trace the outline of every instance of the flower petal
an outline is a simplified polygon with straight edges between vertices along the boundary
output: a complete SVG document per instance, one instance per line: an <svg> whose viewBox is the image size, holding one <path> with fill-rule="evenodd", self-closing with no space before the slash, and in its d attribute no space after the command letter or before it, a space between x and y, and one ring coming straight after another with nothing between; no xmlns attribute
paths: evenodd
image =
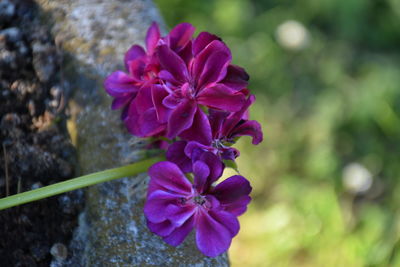
<svg viewBox="0 0 400 267"><path fill-rule="evenodd" d="M158 74L158 77L166 82L166 84L178 85L180 84L171 73L165 70L161 70Z"/></svg>
<svg viewBox="0 0 400 267"><path fill-rule="evenodd" d="M203 162L199 160L195 162L194 161L193 167L194 181L194 185L198 192L204 192L205 188L205 187L207 184L207 179L210 174L210 170L206 163Z"/></svg>
<svg viewBox="0 0 400 267"><path fill-rule="evenodd" d="M153 108L152 94L151 87L147 86L143 86L145 87L141 87L137 94L137 95L133 103L134 104L139 115L143 114L145 112L150 108Z"/></svg>
<svg viewBox="0 0 400 267"><path fill-rule="evenodd" d="M199 158L200 154L207 151L212 152L214 152L215 149L211 146L204 145L198 142L194 141L191 141L187 143L187 144L184 151L186 155L192 159L193 161L197 161ZM196 153L199 155L193 155L193 153L197 150L201 150L201 153Z"/></svg>
<svg viewBox="0 0 400 267"><path fill-rule="evenodd" d="M248 180L241 176L236 175L231 177L230 177L219 184L215 187L212 194L220 201L221 205L226 207L226 209L236 215L239 215L245 211L247 205L250 201L251 198L248 196L252 189Z"/></svg>
<svg viewBox="0 0 400 267"><path fill-rule="evenodd" d="M230 114L226 119L223 125L222 132L221 130L221 135L224 136L228 137L236 126L238 125L241 120L246 119L248 114L248 110L251 104L255 101L255 97L254 95L250 95L245 101L241 108L241 109L236 112Z"/></svg>
<svg viewBox="0 0 400 267"><path fill-rule="evenodd" d="M227 229L230 231L231 237L232 237L236 236L240 229L240 227L239 222L236 216L228 212L220 210L210 210L209 212L210 216L214 218L215 220L221 224Z"/></svg>
<svg viewBox="0 0 400 267"><path fill-rule="evenodd" d="M129 69L129 62L139 58L146 55L146 53L142 47L138 45L132 45L125 54L124 59L125 67L128 71Z"/></svg>
<svg viewBox="0 0 400 267"><path fill-rule="evenodd" d="M129 105L127 108L127 110L124 110L124 123L129 132L133 135L137 136L141 136L141 131L138 123L137 123L139 119L139 114L137 110L137 107L135 103L135 100L133 100Z"/></svg>
<svg viewBox="0 0 400 267"><path fill-rule="evenodd" d="M171 222L171 223L177 227L181 226L194 214L195 210L195 206L193 205L180 206L171 204L167 207L166 211L167 217Z"/></svg>
<svg viewBox="0 0 400 267"><path fill-rule="evenodd" d="M166 153L166 157L168 161L170 161L178 165L181 170L185 173L191 172L192 170L192 162L191 158L187 156L184 152L187 142L185 141L177 141L170 145Z"/></svg>
<svg viewBox="0 0 400 267"><path fill-rule="evenodd" d="M222 175L224 169L224 165L218 157L214 154L210 152L205 152L203 153L202 153L199 159L199 160L203 161L207 165L210 170L210 174L207 180L207 186L203 187L206 189L214 182Z"/></svg>
<svg viewBox="0 0 400 267"><path fill-rule="evenodd" d="M197 245L200 251L207 256L211 257L215 257L226 251L229 247L231 243L231 233L227 228L217 221L204 211L200 211L196 216L196 239Z"/></svg>
<svg viewBox="0 0 400 267"><path fill-rule="evenodd" d="M196 141L206 145L210 145L211 143L211 130L210 123L207 117L203 111L199 108L198 108L194 117L192 125L190 128L182 132L179 136L185 140L190 141Z"/></svg>
<svg viewBox="0 0 400 267"><path fill-rule="evenodd" d="M173 94L171 94L169 95L163 99L163 105L168 108L171 109L175 109L177 105L179 105L181 99L177 97Z"/></svg>
<svg viewBox="0 0 400 267"><path fill-rule="evenodd" d="M226 118L228 117L229 113L229 112L222 111L213 109L209 109L209 119L212 131L212 135L213 139L219 139L223 137L222 134L221 136L223 124Z"/></svg>
<svg viewBox="0 0 400 267"><path fill-rule="evenodd" d="M220 83L222 83L226 86L235 90L241 90L247 86L248 84L249 76L244 69L238 66L234 65L229 65L227 69L227 73L225 77Z"/></svg>
<svg viewBox="0 0 400 267"><path fill-rule="evenodd" d="M164 241L173 246L177 246L181 244L189 233L193 230L194 224L194 217L193 215L190 219L185 222L182 226L177 228L169 235L165 237L164 236Z"/></svg>
<svg viewBox="0 0 400 267"><path fill-rule="evenodd" d="M251 197L246 195L247 196L243 196L232 202L230 202L222 204L221 205L225 211L229 212L235 215L235 216L239 216L243 214L247 209L247 205L251 202Z"/></svg>
<svg viewBox="0 0 400 267"><path fill-rule="evenodd" d="M126 105L135 97L135 94L132 94L125 97L118 97L113 100L111 107L113 110L118 109L125 106Z"/></svg>
<svg viewBox="0 0 400 267"><path fill-rule="evenodd" d="M188 80L188 76L187 67L184 61L173 51L167 46L166 45L162 45L157 48L156 52L162 68L164 69L173 75L176 80L183 83L184 81Z"/></svg>
<svg viewBox="0 0 400 267"><path fill-rule="evenodd" d="M162 237L169 235L176 227L168 220L163 221L159 223L153 223L148 220L147 221L147 225L151 232L152 232Z"/></svg>
<svg viewBox="0 0 400 267"><path fill-rule="evenodd" d="M144 214L148 220L154 223L159 223L165 221L167 218L167 209L168 205L178 203L179 199L181 196L173 193L169 193L161 190L158 190L151 193L147 198L144 208Z"/></svg>
<svg viewBox="0 0 400 267"><path fill-rule="evenodd" d="M151 180L155 182L169 192L174 192L178 194L187 194L191 192L192 188L191 184L184 175L177 165L171 162L163 161L164 162L159 162L155 164L150 167L148 172Z"/></svg>
<svg viewBox="0 0 400 267"><path fill-rule="evenodd" d="M189 100L183 100L172 112L169 118L168 125L168 130L167 137L171 139L174 138L182 132L192 126L193 122L194 116L198 107L197 108L197 104L193 101Z"/></svg>
<svg viewBox="0 0 400 267"><path fill-rule="evenodd" d="M160 38L160 31L157 23L155 22L154 21L148 30L146 36L146 46L148 54L151 55L153 54L156 47Z"/></svg>
<svg viewBox="0 0 400 267"><path fill-rule="evenodd" d="M189 41L190 41L195 30L195 27L188 23L181 23L174 27L167 36L169 45L170 46L172 50L177 52L186 46Z"/></svg>
<svg viewBox="0 0 400 267"><path fill-rule="evenodd" d="M214 40L196 56L193 62L193 74L198 88L203 88L208 84L217 82L224 78L226 75L227 68L231 60L231 55L230 51L226 45L222 41Z"/></svg>
<svg viewBox="0 0 400 267"><path fill-rule="evenodd" d="M207 32L201 32L195 39L193 42L193 48L192 46L193 55L195 56L201 52L206 46L212 42L212 41L217 40L221 41L221 40L218 36L211 34Z"/></svg>
<svg viewBox="0 0 400 267"><path fill-rule="evenodd" d="M256 145L263 141L263 135L262 131L261 126L258 122L254 120L250 120L245 122L241 124L233 130L232 137L240 136L244 136L244 135L253 137L252 138L252 144Z"/></svg>
<svg viewBox="0 0 400 267"><path fill-rule="evenodd" d="M146 137L155 136L159 134L164 131L166 127L166 123L161 123L158 119L157 113L155 108L153 107L147 110L142 114L140 116L138 121L135 122L139 124L141 135L140 133L140 137Z"/></svg>
<svg viewBox="0 0 400 267"><path fill-rule="evenodd" d="M114 97L119 97L126 96L126 94L132 93L136 93L139 89L135 84L136 82L132 77L122 71L116 71L109 75L104 82L104 86L108 94Z"/></svg>
<svg viewBox="0 0 400 267"><path fill-rule="evenodd" d="M128 68L129 72L135 80L139 83L143 83L143 77L145 73L146 69L146 63L144 59L143 58L139 58L128 62Z"/></svg>
<svg viewBox="0 0 400 267"><path fill-rule="evenodd" d="M169 95L166 91L162 86L158 85L153 85L151 91L152 89L152 100L157 113L157 118L160 123L164 123L168 121L169 115L171 111L171 110L164 105L163 104L163 100Z"/></svg>
<svg viewBox="0 0 400 267"><path fill-rule="evenodd" d="M181 50L177 53L182 59L185 63L187 65L189 65L190 61L193 57L192 50L192 42L188 42L184 48L180 49Z"/></svg>
<svg viewBox="0 0 400 267"><path fill-rule="evenodd" d="M217 84L212 87L205 88L199 93L197 99L198 103L206 106L212 108L233 112L237 111L241 109L246 100L245 95L239 92L237 92L229 88L222 84Z"/></svg>

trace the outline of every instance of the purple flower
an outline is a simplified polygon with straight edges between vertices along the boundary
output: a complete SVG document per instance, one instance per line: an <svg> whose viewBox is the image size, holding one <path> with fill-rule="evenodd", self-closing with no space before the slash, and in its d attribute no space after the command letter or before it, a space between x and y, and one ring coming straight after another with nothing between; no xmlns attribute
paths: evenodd
<svg viewBox="0 0 400 267"><path fill-rule="evenodd" d="M141 87L147 84L155 83L155 76L158 71L156 65L152 56L153 56L155 48L160 39L160 32L157 24L153 23L149 29L146 36L146 45L147 53L140 45L133 45L125 54L124 60L126 72L120 70L116 71L107 77L104 83L105 91L114 98L112 109L118 109L127 106L136 96Z"/></svg>
<svg viewBox="0 0 400 267"><path fill-rule="evenodd" d="M210 109L208 118L212 129L212 137L207 143L203 143L196 141L178 141L169 146L166 156L168 160L175 163L185 172L191 172L192 161L197 158L200 153L207 151L219 156L220 159L225 160L234 160L239 156L240 152L236 149L232 147L238 137L246 135L252 137L252 142L255 146L262 141L263 137L261 126L257 121L252 120L248 120L248 108L255 100L254 96L250 95L240 110L236 112L231 113Z"/></svg>
<svg viewBox="0 0 400 267"><path fill-rule="evenodd" d="M248 77L244 70L236 66L230 65L231 59L231 53L227 46L217 37L208 33L204 32L191 42L191 54L185 54L185 59L175 52L167 45L162 45L158 46L156 52L160 64L160 68L159 76L162 86L168 95L163 99L161 103L156 103L156 109L165 114L165 109L169 110L168 117L167 138L173 138L179 136L185 139L189 137L199 139L200 142L205 142L211 139L211 131L207 116L201 108L202 106L219 110L234 112L240 110L246 99L245 89Z"/></svg>
<svg viewBox="0 0 400 267"><path fill-rule="evenodd" d="M157 23L153 23L149 29L146 36L146 52L140 45L133 45L125 54L124 61L127 72L119 70L108 76L104 83L107 93L113 97L112 109L123 108L122 117L129 131L134 135L141 137L159 136L164 134L166 127L166 123L157 114L154 103L157 103L158 98L167 96L167 94L156 90L152 90L153 85L158 84L159 80L158 74L160 65L157 58L154 54L156 47L160 44L166 45L171 48L174 52L184 57L188 50L191 50L191 38L194 31L194 27L186 22L178 25L165 37L161 37ZM153 99L153 91L158 93Z"/></svg>
<svg viewBox="0 0 400 267"><path fill-rule="evenodd" d="M107 93L114 97L112 108L117 109L123 108L122 117L129 132L139 137L164 136L171 138L178 136L186 140L194 140L203 144L208 144L211 140L211 127L207 117L207 108L230 112L235 112L241 109L248 94L247 86L248 74L241 68L231 64L231 53L227 46L216 36L206 32L200 33L197 38L193 39L194 27L188 23L182 23L178 25L165 37L161 37L158 25L154 22L147 32L146 41L146 50L138 45L134 45L126 52L124 61L126 72L119 70L108 76L104 83Z"/></svg>
<svg viewBox="0 0 400 267"><path fill-rule="evenodd" d="M149 169L150 180L147 199L144 210L150 230L160 236L168 243L174 246L181 244L188 234L194 229L196 230L196 240L199 250L207 256L214 257L222 253L228 249L232 239L238 232L240 227L237 217L245 212L248 204L251 199L249 195L251 188L250 184L244 177L236 175L229 178L214 187L212 185L222 174L224 166L213 153L204 153L193 163L194 185L190 182L176 164L166 161L157 163Z"/></svg>

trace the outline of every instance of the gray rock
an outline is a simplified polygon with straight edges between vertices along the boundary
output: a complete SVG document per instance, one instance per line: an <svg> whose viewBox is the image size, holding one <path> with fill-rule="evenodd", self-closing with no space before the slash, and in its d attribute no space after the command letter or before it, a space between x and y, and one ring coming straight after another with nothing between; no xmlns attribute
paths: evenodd
<svg viewBox="0 0 400 267"><path fill-rule="evenodd" d="M15 13L15 4L8 0L4 0L0 1L0 26L6 23L10 22Z"/></svg>
<svg viewBox="0 0 400 267"><path fill-rule="evenodd" d="M43 12L45 23L52 23L52 29L57 45L64 54L62 69L63 84L68 84L72 88L73 110L77 111L76 120L76 127L78 135L78 155L82 174L119 166L137 160L140 156L139 149L143 146L143 142L129 135L119 119L119 113L110 109L111 98L106 95L102 86L103 79L114 70L123 68L123 54L134 43L142 44L148 27L153 20L163 25L158 12L150 0L118 0L114 1L104 0L38 0ZM205 257L197 250L193 234L178 248L171 247L147 229L143 211L148 179L146 173L133 177L129 177L91 187L86 191L86 208L79 218L79 226L68 249L69 256L64 263L65 266L228 266L227 254L214 258ZM51 266L59 266L59 262L54 261Z"/></svg>

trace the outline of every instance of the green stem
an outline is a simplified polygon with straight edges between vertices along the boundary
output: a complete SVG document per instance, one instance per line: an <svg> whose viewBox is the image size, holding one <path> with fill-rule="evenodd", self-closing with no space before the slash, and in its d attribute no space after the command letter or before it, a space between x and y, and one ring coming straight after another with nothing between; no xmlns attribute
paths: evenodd
<svg viewBox="0 0 400 267"><path fill-rule="evenodd" d="M147 159L128 165L121 167L106 170L82 176L58 183L47 186L37 189L17 194L0 199L0 210L12 207L26 203L42 199L70 191L105 182L120 178L139 174L147 171L148 168L155 163L166 159L162 156L159 156Z"/></svg>

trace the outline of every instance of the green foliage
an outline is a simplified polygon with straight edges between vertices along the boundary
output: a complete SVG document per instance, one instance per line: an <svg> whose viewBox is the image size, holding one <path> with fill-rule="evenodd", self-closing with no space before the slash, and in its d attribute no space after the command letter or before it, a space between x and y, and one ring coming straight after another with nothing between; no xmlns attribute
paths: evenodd
<svg viewBox="0 0 400 267"><path fill-rule="evenodd" d="M400 2L396 0L378 1L348 0L308 0L300 1L276 0L272 1L218 0L212 1L156 0L169 26L186 21L194 24L199 31L209 31L221 36L231 49L235 64L245 67L251 76L250 88L257 96L257 101L252 110L252 117L260 121L264 127L265 141L257 147L250 146L250 140L244 137L238 144L241 154L238 163L240 172L251 179L253 186L253 202L248 213L241 218L242 230L232 245L230 256L234 266L400 266L400 196L400 112ZM367 170L372 178L372 185L367 191L359 192L344 182L345 170L353 162ZM286 43L280 26L291 19L304 25L305 35L303 43L291 46ZM285 37L292 42L296 32Z"/></svg>

